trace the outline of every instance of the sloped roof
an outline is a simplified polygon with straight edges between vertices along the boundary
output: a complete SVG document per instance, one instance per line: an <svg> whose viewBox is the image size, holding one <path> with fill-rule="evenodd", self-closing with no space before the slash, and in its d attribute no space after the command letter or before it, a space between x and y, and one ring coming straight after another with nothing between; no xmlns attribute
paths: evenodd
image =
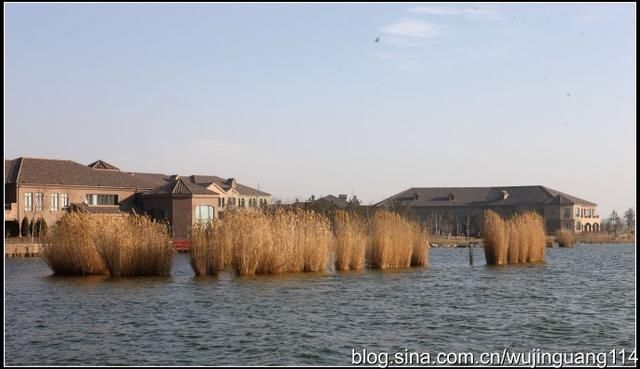
<svg viewBox="0 0 640 369"><path fill-rule="evenodd" d="M171 182L171 176L159 173L125 172L106 162L99 160L87 166L68 160L29 158L20 157L12 160L5 160L5 183L56 185L76 185L92 187L98 186L109 187L131 188L141 190L154 190ZM215 176L207 176L193 175L189 177L183 177L183 182L189 191L194 194L214 194L205 188L214 182L227 192L231 187L230 180ZM235 189L240 195L252 196L267 196L271 194L237 183Z"/></svg>
<svg viewBox="0 0 640 369"><path fill-rule="evenodd" d="M9 160L5 160L5 174L4 172L5 183L16 183L18 172L20 166L21 158L17 158L19 159Z"/></svg>
<svg viewBox="0 0 640 369"><path fill-rule="evenodd" d="M120 169L106 162L101 160L98 160L94 162L87 166L93 169L108 170L118 170Z"/></svg>
<svg viewBox="0 0 640 369"><path fill-rule="evenodd" d="M199 185L183 179L182 177L177 177L170 181L151 190L144 193L145 196L152 195L195 195L193 194L202 195L217 195L215 192L211 191L206 188Z"/></svg>
<svg viewBox="0 0 640 369"><path fill-rule="evenodd" d="M532 186L477 187L445 187L423 188L411 188L382 201L376 206L384 206L396 201L408 206L417 207L487 206L505 206L526 203L544 204L551 200L558 195L562 195L574 203L595 206L596 204L577 198L543 186L534 185ZM504 199L503 190L508 196Z"/></svg>
<svg viewBox="0 0 640 369"><path fill-rule="evenodd" d="M554 197L547 201L548 204L574 204L583 205L596 206L597 204L567 194L547 187L541 186Z"/></svg>
<svg viewBox="0 0 640 369"><path fill-rule="evenodd" d="M202 186L207 187L213 183L217 184L217 185L226 191L232 188L230 182L229 184L229 179L225 179L217 176L193 175L189 177L192 182ZM268 196L271 194L237 183L235 189L239 194L247 196Z"/></svg>
<svg viewBox="0 0 640 369"><path fill-rule="evenodd" d="M150 189L156 187L159 183L151 179L147 176L140 176L133 173L114 170L97 170L81 164L68 160L43 159L29 158L14 159L10 169L9 174L5 173L5 183L30 184L55 185L76 185L93 187L97 186L142 189ZM7 161L5 161L5 171L7 168Z"/></svg>

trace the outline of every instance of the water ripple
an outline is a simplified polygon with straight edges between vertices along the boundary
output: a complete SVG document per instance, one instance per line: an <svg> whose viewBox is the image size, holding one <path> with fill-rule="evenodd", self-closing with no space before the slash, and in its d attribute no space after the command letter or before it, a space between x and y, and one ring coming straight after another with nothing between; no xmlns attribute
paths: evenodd
<svg viewBox="0 0 640 369"><path fill-rule="evenodd" d="M314 273L237 278L225 273L216 277L194 278L185 254L177 257L172 277L154 278L109 279L101 277L51 277L46 265L39 259L6 259L5 264L6 363L10 365L293 365L350 364L351 349L403 351L407 349L434 353L438 351L500 351L505 347L515 350L600 351L635 347L634 247L627 245L583 245L573 249L548 249L547 262L540 265L488 267L479 260L475 266L468 266L468 251L464 249L431 249L431 267L389 272Z"/></svg>

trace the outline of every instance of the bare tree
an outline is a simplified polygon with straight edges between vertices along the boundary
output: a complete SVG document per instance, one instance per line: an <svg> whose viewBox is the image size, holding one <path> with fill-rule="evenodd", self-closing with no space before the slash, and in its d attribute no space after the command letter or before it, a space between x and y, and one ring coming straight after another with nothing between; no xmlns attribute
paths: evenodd
<svg viewBox="0 0 640 369"><path fill-rule="evenodd" d="M628 231L634 231L635 227L635 212L633 208L630 208L624 213L625 225Z"/></svg>
<svg viewBox="0 0 640 369"><path fill-rule="evenodd" d="M613 209L608 219L607 220L607 231L610 233L615 233L617 234L620 228L621 222L621 220L616 210L614 209Z"/></svg>

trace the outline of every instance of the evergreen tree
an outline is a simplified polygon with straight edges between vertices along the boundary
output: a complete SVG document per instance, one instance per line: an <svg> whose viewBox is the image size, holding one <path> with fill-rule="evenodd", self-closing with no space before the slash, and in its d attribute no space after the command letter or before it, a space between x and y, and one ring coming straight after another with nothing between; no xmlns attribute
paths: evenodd
<svg viewBox="0 0 640 369"><path fill-rule="evenodd" d="M21 224L21 236L24 237L28 237L30 233L29 222L28 218L25 216L22 221Z"/></svg>

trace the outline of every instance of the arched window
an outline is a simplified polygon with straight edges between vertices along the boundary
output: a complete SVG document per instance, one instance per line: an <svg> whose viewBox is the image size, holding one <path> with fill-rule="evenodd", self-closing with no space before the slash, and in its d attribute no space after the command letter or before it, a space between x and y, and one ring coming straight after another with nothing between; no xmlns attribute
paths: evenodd
<svg viewBox="0 0 640 369"><path fill-rule="evenodd" d="M197 222L206 222L210 221L214 219L215 211L213 207L213 206L206 205L202 205L200 206L196 206L195 213L195 217Z"/></svg>

